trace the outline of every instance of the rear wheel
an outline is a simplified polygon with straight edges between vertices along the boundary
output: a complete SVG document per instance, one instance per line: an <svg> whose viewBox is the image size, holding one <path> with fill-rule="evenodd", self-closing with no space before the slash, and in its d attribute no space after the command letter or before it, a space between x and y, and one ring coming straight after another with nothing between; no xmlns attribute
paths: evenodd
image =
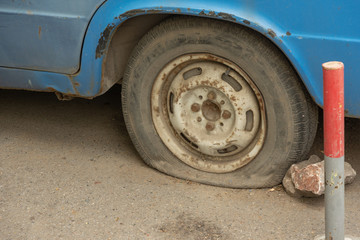
<svg viewBox="0 0 360 240"><path fill-rule="evenodd" d="M154 28L140 41L133 54L125 75L123 90L123 111L130 135L136 147L146 163L169 175L209 184L230 187L263 187L275 185L280 182L288 167L306 154L313 137L308 128L314 128L313 119L317 118L317 113L308 101L298 78L290 65L280 52L267 40L250 30L228 23L214 20L194 18L175 18L166 21Z"/></svg>

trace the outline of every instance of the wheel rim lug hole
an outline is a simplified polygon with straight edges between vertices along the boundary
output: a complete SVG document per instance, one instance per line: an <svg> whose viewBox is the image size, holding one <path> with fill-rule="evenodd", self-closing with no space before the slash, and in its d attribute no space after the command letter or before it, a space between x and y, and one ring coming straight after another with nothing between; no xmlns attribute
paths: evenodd
<svg viewBox="0 0 360 240"><path fill-rule="evenodd" d="M194 112L199 112L200 110L200 104L196 103L195 103L191 105L191 110Z"/></svg>
<svg viewBox="0 0 360 240"><path fill-rule="evenodd" d="M213 131L215 128L215 124L213 122L209 122L205 125L207 126L205 127L207 131Z"/></svg>
<svg viewBox="0 0 360 240"><path fill-rule="evenodd" d="M212 92L209 92L207 96L209 100L213 100L216 99L216 95L215 92L211 91Z"/></svg>
<svg viewBox="0 0 360 240"><path fill-rule="evenodd" d="M220 121L220 126L224 126L225 125L221 122Z"/></svg>
<svg viewBox="0 0 360 240"><path fill-rule="evenodd" d="M201 95L199 95L199 99L202 100L203 98L203 96Z"/></svg>
<svg viewBox="0 0 360 240"><path fill-rule="evenodd" d="M197 117L197 122L201 122L202 120L202 118L201 117Z"/></svg>
<svg viewBox="0 0 360 240"><path fill-rule="evenodd" d="M221 105L224 105L225 103L224 99L223 101L222 99L220 102Z"/></svg>
<svg viewBox="0 0 360 240"><path fill-rule="evenodd" d="M231 113L227 110L224 110L222 114L222 117L225 119L229 119L231 117Z"/></svg>

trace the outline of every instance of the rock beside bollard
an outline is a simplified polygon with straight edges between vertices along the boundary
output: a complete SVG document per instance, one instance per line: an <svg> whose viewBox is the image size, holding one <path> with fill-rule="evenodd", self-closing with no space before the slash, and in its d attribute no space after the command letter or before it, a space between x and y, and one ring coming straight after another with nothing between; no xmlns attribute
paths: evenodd
<svg viewBox="0 0 360 240"><path fill-rule="evenodd" d="M287 172L283 180L283 185L287 193L292 196L297 198L304 197L318 197L324 194L325 190L325 182L324 163L317 155L312 155L308 160L292 165ZM345 185L353 182L356 176L356 172L349 163L345 162Z"/></svg>

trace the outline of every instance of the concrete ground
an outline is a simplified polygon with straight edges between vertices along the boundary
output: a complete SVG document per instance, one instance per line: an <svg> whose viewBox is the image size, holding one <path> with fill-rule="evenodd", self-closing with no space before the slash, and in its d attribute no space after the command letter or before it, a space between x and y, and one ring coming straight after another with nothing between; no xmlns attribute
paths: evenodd
<svg viewBox="0 0 360 240"><path fill-rule="evenodd" d="M288 196L280 186L270 189L244 190L219 188L181 180L168 176L150 168L143 163L130 141L122 118L120 98L120 87L116 87L105 95L93 100L76 99L68 102L59 102L53 94L4 90L0 90L0 240L53 239L183 239L191 240L216 239L281 239L292 240L311 239L324 232L324 199L295 199ZM360 180L356 179L354 183L346 187L346 234L360 236ZM360 119L346 119L346 160L351 163L356 170L360 173ZM322 157L321 126L312 152Z"/></svg>

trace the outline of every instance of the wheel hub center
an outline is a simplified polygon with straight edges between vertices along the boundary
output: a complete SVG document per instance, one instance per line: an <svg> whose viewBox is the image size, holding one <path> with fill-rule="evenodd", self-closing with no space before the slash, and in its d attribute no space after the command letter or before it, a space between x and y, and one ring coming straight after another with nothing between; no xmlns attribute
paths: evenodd
<svg viewBox="0 0 360 240"><path fill-rule="evenodd" d="M210 100L205 100L207 101L204 101L201 108L203 116L209 121L216 121L220 119L221 115L221 110L219 106L214 102Z"/></svg>

